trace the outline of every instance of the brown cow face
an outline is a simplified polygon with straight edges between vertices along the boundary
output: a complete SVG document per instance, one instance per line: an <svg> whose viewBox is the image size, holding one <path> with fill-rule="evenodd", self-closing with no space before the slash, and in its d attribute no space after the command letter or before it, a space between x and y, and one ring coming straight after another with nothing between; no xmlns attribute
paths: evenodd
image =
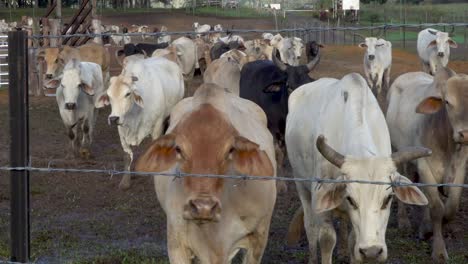
<svg viewBox="0 0 468 264"><path fill-rule="evenodd" d="M46 73L46 79L52 79L58 77L59 73L61 73L63 70L65 63L63 59L59 57L60 52L60 48L47 48L40 52L38 56L46 61L47 68Z"/></svg>
<svg viewBox="0 0 468 264"><path fill-rule="evenodd" d="M273 174L272 164L264 151L260 150L258 145L239 135L229 122L211 105L205 104L181 121L172 132L156 140L153 144L137 162L136 169L142 171L166 171L176 167L183 173L200 174L239 174L268 176ZM180 185L183 190L185 202L183 209L183 217L187 220L196 220L197 222L216 221L220 219L222 210L221 197L225 180L218 178L194 177L184 177Z"/></svg>
<svg viewBox="0 0 468 264"><path fill-rule="evenodd" d="M440 85L439 90L442 91L441 96L432 96L425 99L419 104L416 110L418 113L431 114L436 113L444 109L446 109L449 120L453 130L453 139L457 144L468 145L468 75L459 74L449 78L443 85Z"/></svg>

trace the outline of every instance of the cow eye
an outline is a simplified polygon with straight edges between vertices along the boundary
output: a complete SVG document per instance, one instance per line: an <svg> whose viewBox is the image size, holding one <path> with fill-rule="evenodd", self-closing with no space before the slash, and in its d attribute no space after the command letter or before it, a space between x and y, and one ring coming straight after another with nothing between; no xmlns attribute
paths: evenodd
<svg viewBox="0 0 468 264"><path fill-rule="evenodd" d="M60 61L57 59L56 58L55 63L58 63Z"/></svg>
<svg viewBox="0 0 468 264"><path fill-rule="evenodd" d="M385 44L380 44L376 45L376 47L380 47L384 45Z"/></svg>
<svg viewBox="0 0 468 264"><path fill-rule="evenodd" d="M183 159L185 158L181 149L179 146L176 146L175 149L177 156L179 159Z"/></svg>
<svg viewBox="0 0 468 264"><path fill-rule="evenodd" d="M358 209L358 207L356 203L353 198L352 198L349 196L347 196L346 199L353 209Z"/></svg>
<svg viewBox="0 0 468 264"><path fill-rule="evenodd" d="M131 94L131 92L129 92L125 94L125 96L126 98L130 96Z"/></svg>
<svg viewBox="0 0 468 264"><path fill-rule="evenodd" d="M446 106L450 106L451 105L449 101L447 100L445 100L445 102Z"/></svg>
<svg viewBox="0 0 468 264"><path fill-rule="evenodd" d="M393 197L392 193L391 195L389 195L385 198L381 207L381 210L385 210L387 208L391 201Z"/></svg>

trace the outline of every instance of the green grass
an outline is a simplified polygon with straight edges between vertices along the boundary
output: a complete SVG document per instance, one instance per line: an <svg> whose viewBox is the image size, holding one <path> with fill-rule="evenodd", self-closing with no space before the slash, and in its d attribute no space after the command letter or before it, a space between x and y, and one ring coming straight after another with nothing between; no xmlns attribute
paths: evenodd
<svg viewBox="0 0 468 264"><path fill-rule="evenodd" d="M82 264L112 264L116 263L125 264L168 264L169 262L166 257L150 257L143 255L137 250L122 251L118 250L120 251L115 251L105 255L106 256L99 256L91 259L83 260L72 261L67 263Z"/></svg>
<svg viewBox="0 0 468 264"><path fill-rule="evenodd" d="M406 23L437 23L441 22L445 23L456 22L468 22L468 3L452 4L417 5L407 5L400 9L400 5L387 3L383 5L376 5L372 4L366 5L361 5L360 20L360 24L367 25L371 23L404 23L404 18L405 10L406 8ZM400 10L402 11L403 18L400 20Z"/></svg>

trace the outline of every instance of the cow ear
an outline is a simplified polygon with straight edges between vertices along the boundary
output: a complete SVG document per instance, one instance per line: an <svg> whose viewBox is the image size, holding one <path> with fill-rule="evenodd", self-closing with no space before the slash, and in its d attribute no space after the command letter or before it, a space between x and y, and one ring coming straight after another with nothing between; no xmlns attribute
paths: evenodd
<svg viewBox="0 0 468 264"><path fill-rule="evenodd" d="M142 98L139 94L137 90L134 90L133 93L134 102L139 106L142 108L144 108L144 103Z"/></svg>
<svg viewBox="0 0 468 264"><path fill-rule="evenodd" d="M334 209L340 205L345 197L346 193L346 184L322 184L319 188L316 193L316 204L315 209L317 213L320 213Z"/></svg>
<svg viewBox="0 0 468 264"><path fill-rule="evenodd" d="M175 136L172 134L168 134L157 138L151 145L144 153L136 162L135 170L143 172L159 172L166 171L173 166L177 159L177 154L175 148Z"/></svg>
<svg viewBox="0 0 468 264"><path fill-rule="evenodd" d="M88 85L85 83L81 83L80 85L79 83L79 88L88 95L93 96L95 93L94 89L89 85Z"/></svg>
<svg viewBox="0 0 468 264"><path fill-rule="evenodd" d="M106 106L110 104L109 96L106 94L104 94L100 96L98 100L95 104L96 109L97 108L101 108Z"/></svg>
<svg viewBox="0 0 468 264"><path fill-rule="evenodd" d="M450 47L452 48L456 48L459 46L457 44L453 39L449 38L448 41Z"/></svg>
<svg viewBox="0 0 468 264"><path fill-rule="evenodd" d="M421 102L419 104L416 109L416 113L425 114L432 114L436 113L440 110L442 109L443 104L443 100L439 97L438 97L433 96L426 98Z"/></svg>
<svg viewBox="0 0 468 264"><path fill-rule="evenodd" d="M415 186L397 186L393 188L395 194L398 199L404 203L408 204L417 205L427 205L428 201L426 197L420 189ZM407 178L401 175L397 174L391 177L392 182L399 183L411 184L412 182Z"/></svg>
<svg viewBox="0 0 468 264"><path fill-rule="evenodd" d="M259 176L273 176L274 172L272 163L264 150L260 150L259 145L241 136L236 136L233 147L230 151L232 157L234 169L237 172L244 175Z"/></svg>
<svg viewBox="0 0 468 264"><path fill-rule="evenodd" d="M42 50L38 53L37 58L39 60L44 60L45 58L45 50Z"/></svg>
<svg viewBox="0 0 468 264"><path fill-rule="evenodd" d="M360 48L367 48L368 47L366 43L363 42L358 45Z"/></svg>
<svg viewBox="0 0 468 264"><path fill-rule="evenodd" d="M427 47L430 48L428 47L433 47L437 45L437 44L436 40L434 40L430 42Z"/></svg>

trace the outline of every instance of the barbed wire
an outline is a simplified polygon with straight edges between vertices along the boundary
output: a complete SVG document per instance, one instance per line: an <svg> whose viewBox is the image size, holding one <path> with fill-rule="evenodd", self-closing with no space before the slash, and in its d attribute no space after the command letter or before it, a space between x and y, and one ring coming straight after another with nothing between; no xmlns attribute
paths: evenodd
<svg viewBox="0 0 468 264"><path fill-rule="evenodd" d="M116 33L112 32L98 33L84 33L76 34L54 35L33 35L27 37L33 39L50 38L61 38L84 37L99 37L122 36L140 36L155 37L169 35L204 35L220 33L224 33L228 35L236 33L277 33L300 32L344 31L351 31L372 30L381 29L385 30L397 28L416 28L439 27L468 27L468 23L426 23L422 24L387 24L375 26L351 27L318 27L296 28L273 30L245 29L228 29L221 31L215 31L213 30L204 32L186 31L160 32L147 32L125 33Z"/></svg>
<svg viewBox="0 0 468 264"><path fill-rule="evenodd" d="M27 166L17 167L1 166L0 170L7 171L26 171L48 173L54 172L75 173L88 173L105 174L113 176L126 174L129 175L153 177L154 176L160 176L180 178L186 177L207 178L235 179L240 180L268 180L281 181L318 183L320 184L353 183L379 185L386 185L394 187L414 186L419 187L455 187L468 188L468 184L440 183L435 184L423 183L411 183L396 181L389 182L364 180L338 179L327 179L314 177L310 178L296 178L277 176L261 176L239 175L198 174L188 173L177 171L176 173L160 172L149 172L127 171L123 171L112 169L88 169L66 168L38 167Z"/></svg>

